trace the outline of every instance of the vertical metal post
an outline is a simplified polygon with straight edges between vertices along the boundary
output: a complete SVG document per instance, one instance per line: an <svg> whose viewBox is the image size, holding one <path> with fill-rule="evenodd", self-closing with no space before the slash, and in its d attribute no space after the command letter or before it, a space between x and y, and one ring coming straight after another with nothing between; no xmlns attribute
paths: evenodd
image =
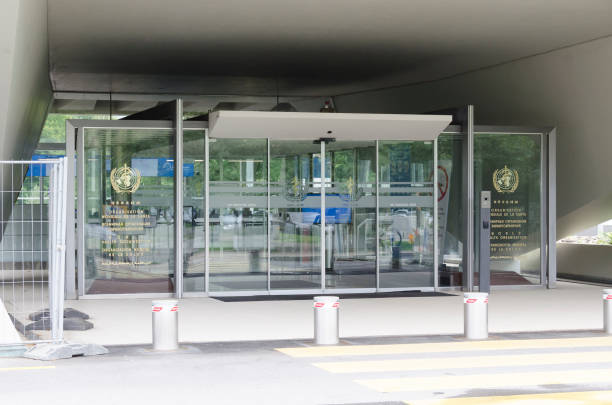
<svg viewBox="0 0 612 405"><path fill-rule="evenodd" d="M379 193L380 174L379 165L379 142L378 138L375 142L376 146L375 156L376 172L375 180L376 196L375 195L376 206L375 219L376 217L375 226L375 238L376 248L375 246L376 254L376 290L379 291L380 287L380 230Z"/></svg>
<svg viewBox="0 0 612 405"><path fill-rule="evenodd" d="M67 179L70 179L67 183L67 201L66 210L67 214L66 227L66 281L66 297L70 299L77 299L75 269L76 271L75 262L75 205L75 172L75 137L78 135L76 129L68 122L66 122L66 142L65 146L66 160L66 165L65 169Z"/></svg>
<svg viewBox="0 0 612 405"><path fill-rule="evenodd" d="M58 234L59 232L57 244L54 248L58 256L57 279L58 284L56 287L57 309L56 315L58 320L57 336L54 337L59 341L63 341L63 323L64 305L66 256L67 226L66 228L68 214L75 216L67 210L68 200L73 199L68 193L67 158L62 158L58 164L59 178L59 200L57 206L57 216L59 221Z"/></svg>
<svg viewBox="0 0 612 405"><path fill-rule="evenodd" d="M339 297L335 296L321 296L317 297L313 297L314 303L314 338L315 344L322 345L334 345L339 343Z"/></svg>
<svg viewBox="0 0 612 405"><path fill-rule="evenodd" d="M47 251L48 249L48 285L49 307L49 312L51 323L50 327L51 331L51 339L55 341L59 332L57 318L57 303L55 291L56 289L56 252L55 248L56 244L56 232L57 224L55 216L56 195L58 192L56 182L57 177L56 166L51 164L47 164L50 173L49 178L49 192L48 215L48 227L49 237Z"/></svg>
<svg viewBox="0 0 612 405"><path fill-rule="evenodd" d="M464 294L464 333L467 340L480 340L488 338L488 293L482 292L469 292Z"/></svg>
<svg viewBox="0 0 612 405"><path fill-rule="evenodd" d="M78 285L78 294L81 296L85 295L85 275L86 259L85 240L86 212L85 179L86 175L85 170L85 162L87 158L84 155L84 147L86 132L82 127L78 132L77 141L77 183L78 187L77 198L77 241Z"/></svg>
<svg viewBox="0 0 612 405"><path fill-rule="evenodd" d="M176 298L182 298L183 292L183 228L184 224L183 219L183 102L179 97L176 101L175 128L175 160L174 164L175 198L175 288L175 294Z"/></svg>
<svg viewBox="0 0 612 405"><path fill-rule="evenodd" d="M548 136L544 133L540 135L540 285L547 285L547 259L548 255L547 246L548 234L547 217L548 203L547 205L548 195L548 187L547 182L548 172L547 168L548 164L547 154L548 155Z"/></svg>
<svg viewBox="0 0 612 405"><path fill-rule="evenodd" d="M480 208L480 215L479 224L480 228L479 269L479 292L490 292L490 231L491 227L490 222L491 198L491 191L481 191Z"/></svg>
<svg viewBox="0 0 612 405"><path fill-rule="evenodd" d="M464 290L469 292L473 291L474 283L474 105L468 105L464 124L463 157L463 170L464 198L463 206L465 211L463 217L464 236L463 253L463 278Z"/></svg>
<svg viewBox="0 0 612 405"><path fill-rule="evenodd" d="M66 204L67 181L65 169L66 158L61 158L53 163L49 163L51 175L50 180L49 217L50 234L48 250L49 254L48 264L49 284L49 304L51 320L51 339L57 342L63 340L63 305L65 281Z"/></svg>
<svg viewBox="0 0 612 405"><path fill-rule="evenodd" d="M604 318L603 320L604 332L607 334L612 334L612 289L605 289L601 292L603 292L603 314Z"/></svg>
<svg viewBox="0 0 612 405"><path fill-rule="evenodd" d="M209 214L210 208L209 183L209 139L208 130L205 130L205 191L205 262L205 291L208 295L209 291L209 257L210 233Z"/></svg>
<svg viewBox="0 0 612 405"><path fill-rule="evenodd" d="M268 137L267 142L267 210L266 214L267 222L267 288L269 293L271 289L271 224L271 220L270 216L271 210L271 201L270 190L271 192L270 182L271 178L270 173L270 161L271 157L270 152L270 140Z"/></svg>
<svg viewBox="0 0 612 405"><path fill-rule="evenodd" d="M438 138L436 138L433 143L433 172L432 181L433 190L432 194L433 202L433 226L434 230L433 235L433 262L434 290L437 291L439 287L439 252L440 248L439 245L438 224L439 220L438 205Z"/></svg>
<svg viewBox="0 0 612 405"><path fill-rule="evenodd" d="M556 129L553 129L548 135L548 196L547 200L548 216L548 244L547 254L548 262L548 281L547 288L556 288L556 282L557 271L556 262Z"/></svg>
<svg viewBox="0 0 612 405"><path fill-rule="evenodd" d="M326 272L326 243L325 245L326 237L326 211L325 190L326 186L325 159L325 140L320 142L321 150L320 167L321 177L320 183L321 185L321 201L320 208L321 206L320 225L321 228L320 235L321 277L321 289L324 290L326 282L325 278Z"/></svg>
<svg viewBox="0 0 612 405"><path fill-rule="evenodd" d="M178 338L178 300L154 300L152 303L152 336L153 350L158 351L170 351L179 349Z"/></svg>

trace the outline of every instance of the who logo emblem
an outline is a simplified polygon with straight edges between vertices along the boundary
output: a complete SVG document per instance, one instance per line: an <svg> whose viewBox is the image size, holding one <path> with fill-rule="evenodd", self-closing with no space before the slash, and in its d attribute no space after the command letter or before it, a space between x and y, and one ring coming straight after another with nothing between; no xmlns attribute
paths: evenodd
<svg viewBox="0 0 612 405"><path fill-rule="evenodd" d="M513 193L518 188L519 182L519 175L517 170L510 169L505 165L503 169L498 169L494 171L493 176L493 183L495 190L499 193Z"/></svg>
<svg viewBox="0 0 612 405"><path fill-rule="evenodd" d="M120 168L113 168L110 174L110 179L112 187L117 193L133 193L139 188L141 181L141 176L140 172L136 169L127 166L125 163L124 166Z"/></svg>

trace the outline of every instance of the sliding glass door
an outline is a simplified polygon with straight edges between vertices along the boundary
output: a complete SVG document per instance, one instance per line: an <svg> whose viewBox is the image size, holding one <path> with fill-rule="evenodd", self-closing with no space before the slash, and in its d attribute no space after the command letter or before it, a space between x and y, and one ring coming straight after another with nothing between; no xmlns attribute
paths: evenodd
<svg viewBox="0 0 612 405"><path fill-rule="evenodd" d="M334 141L267 139L209 139L208 177L208 292L213 294L286 293L356 290L362 291L399 290L410 288L432 288L434 277L434 243L433 142L375 141Z"/></svg>
<svg viewBox="0 0 612 405"><path fill-rule="evenodd" d="M433 286L434 272L434 231L433 142L380 141L378 151L379 185L379 254L380 288L401 289L409 287Z"/></svg>
<svg viewBox="0 0 612 405"><path fill-rule="evenodd" d="M325 228L325 289L361 288L376 288L376 141L339 141L325 144L326 149Z"/></svg>
<svg viewBox="0 0 612 405"><path fill-rule="evenodd" d="M293 290L297 289L314 290L321 290L321 262L323 257L321 247L321 146L310 141L271 140L270 146L270 290Z"/></svg>
<svg viewBox="0 0 612 405"><path fill-rule="evenodd" d="M266 139L210 139L209 144L209 160L208 164L209 180L208 212L209 242L209 292L237 291L259 291L268 289L267 248L268 183L267 165L268 157Z"/></svg>

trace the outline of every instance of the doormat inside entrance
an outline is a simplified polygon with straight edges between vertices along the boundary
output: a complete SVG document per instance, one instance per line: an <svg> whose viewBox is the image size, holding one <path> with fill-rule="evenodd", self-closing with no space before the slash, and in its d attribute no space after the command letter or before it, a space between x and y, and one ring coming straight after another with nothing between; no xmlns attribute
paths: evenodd
<svg viewBox="0 0 612 405"><path fill-rule="evenodd" d="M370 293L346 294L308 294L302 295L298 294L294 295L268 295L246 296L238 296L210 297L223 302L237 302L260 301L275 301L298 300L312 300L314 296L331 295L338 296L342 299L378 298L411 297L424 297L447 296L453 296L456 294L452 294L437 292L424 292L417 290L411 291L390 292Z"/></svg>

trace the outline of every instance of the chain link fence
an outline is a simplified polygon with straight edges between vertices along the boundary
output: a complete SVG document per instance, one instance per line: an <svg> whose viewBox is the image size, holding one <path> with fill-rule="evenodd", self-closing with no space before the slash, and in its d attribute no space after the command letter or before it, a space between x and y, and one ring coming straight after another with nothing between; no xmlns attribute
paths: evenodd
<svg viewBox="0 0 612 405"><path fill-rule="evenodd" d="M64 293L67 189L66 158L33 161L0 161L0 345L11 345L27 343L58 342L63 341L63 313Z"/></svg>

